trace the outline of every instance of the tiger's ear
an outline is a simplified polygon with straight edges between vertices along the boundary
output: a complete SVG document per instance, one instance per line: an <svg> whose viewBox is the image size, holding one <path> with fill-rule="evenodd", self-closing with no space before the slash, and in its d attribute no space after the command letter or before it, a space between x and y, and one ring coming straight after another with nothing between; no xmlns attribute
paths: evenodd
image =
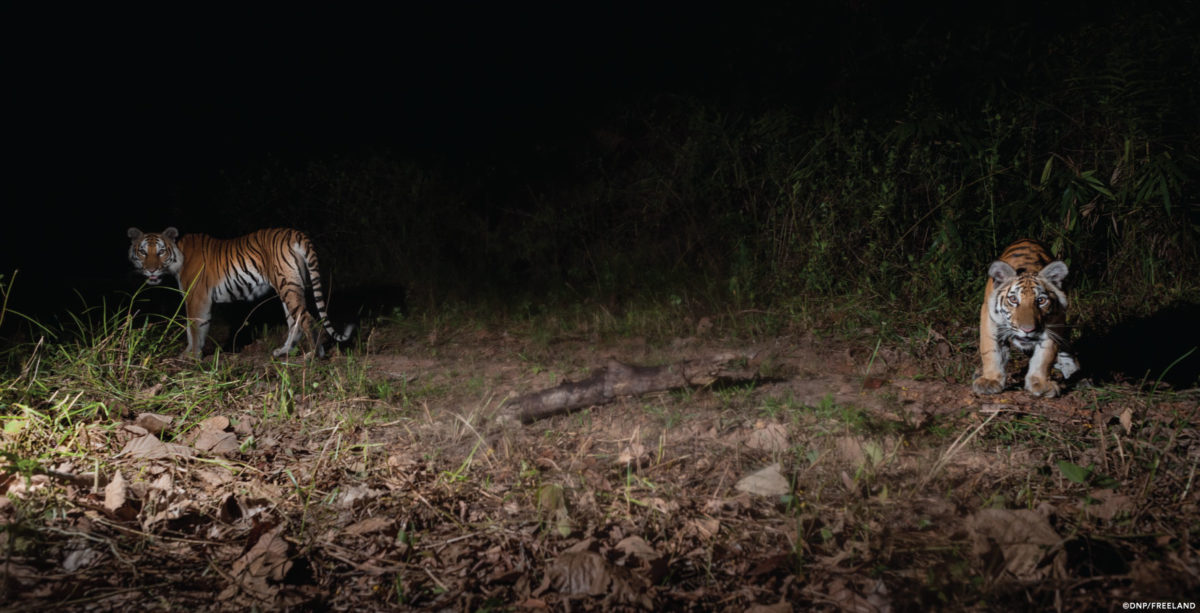
<svg viewBox="0 0 1200 613"><path fill-rule="evenodd" d="M1069 271L1067 265L1061 261L1054 261L1040 271L1040 276L1051 283L1056 286L1060 286L1067 275Z"/></svg>
<svg viewBox="0 0 1200 613"><path fill-rule="evenodd" d="M989 277L998 285L1012 278L1016 277L1017 273L1010 265L1003 261L997 260L990 265L988 272Z"/></svg>
<svg viewBox="0 0 1200 613"><path fill-rule="evenodd" d="M135 241L139 240L143 236L143 232L139 228L135 227L130 227L127 231L127 236L131 239Z"/></svg>
<svg viewBox="0 0 1200 613"><path fill-rule="evenodd" d="M178 238L179 232L176 228L172 226L165 229L161 234L169 239L174 240Z"/></svg>

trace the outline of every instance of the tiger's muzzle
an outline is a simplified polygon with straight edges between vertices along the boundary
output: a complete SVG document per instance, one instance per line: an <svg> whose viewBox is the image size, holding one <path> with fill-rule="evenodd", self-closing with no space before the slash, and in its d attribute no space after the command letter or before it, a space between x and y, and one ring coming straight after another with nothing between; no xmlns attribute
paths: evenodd
<svg viewBox="0 0 1200 613"><path fill-rule="evenodd" d="M1011 338L1012 344L1023 351L1028 352L1033 350L1043 338L1043 329L1039 326L1031 330L1025 330L1024 327L1014 328L1013 333Z"/></svg>

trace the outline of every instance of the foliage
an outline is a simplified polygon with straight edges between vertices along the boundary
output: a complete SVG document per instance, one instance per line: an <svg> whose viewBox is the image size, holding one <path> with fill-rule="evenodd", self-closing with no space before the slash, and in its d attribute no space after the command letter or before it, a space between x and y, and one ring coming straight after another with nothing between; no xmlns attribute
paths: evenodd
<svg viewBox="0 0 1200 613"><path fill-rule="evenodd" d="M908 30L883 24L887 12L856 15L845 28L844 77L825 87L784 86L755 104L720 96L652 94L595 118L592 132L547 136L459 159L438 153L400 155L386 148L332 157L275 157L225 175L200 208L181 201L179 219L201 209L206 217L185 221L202 230L214 207L247 231L269 220L285 220L314 234L339 286L404 286L411 300L431 306L450 296L532 295L541 300L622 302L631 297L686 296L741 308L784 306L801 310L847 297L877 308L946 308L961 316L977 298L983 269L1009 241L1025 236L1043 239L1072 267L1071 282L1098 303L1092 310L1143 312L1181 298L1194 301L1200 265L1200 169L1194 109L1200 108L1200 40L1193 36L1194 14L1115 5L1111 15L1081 20L1065 9L1054 28L1006 15L959 25L933 21Z"/></svg>

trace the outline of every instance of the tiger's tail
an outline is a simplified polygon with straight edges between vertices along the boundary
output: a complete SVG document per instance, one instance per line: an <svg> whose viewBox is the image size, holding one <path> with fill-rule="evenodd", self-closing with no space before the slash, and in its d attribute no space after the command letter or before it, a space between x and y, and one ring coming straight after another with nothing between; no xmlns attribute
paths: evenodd
<svg viewBox="0 0 1200 613"><path fill-rule="evenodd" d="M317 309L321 319L321 324L333 339L337 342L346 342L350 337L354 328L354 323L346 324L341 333L337 332L329 320L326 309L326 303L318 266L318 261L315 249L309 238L301 232L301 239L300 243L303 249L306 267Z"/></svg>

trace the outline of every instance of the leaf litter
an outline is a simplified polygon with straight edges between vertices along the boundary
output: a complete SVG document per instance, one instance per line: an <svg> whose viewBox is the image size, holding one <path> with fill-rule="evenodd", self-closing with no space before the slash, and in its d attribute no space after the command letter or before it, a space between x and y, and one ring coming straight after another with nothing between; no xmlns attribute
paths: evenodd
<svg viewBox="0 0 1200 613"><path fill-rule="evenodd" d="M919 378L923 363L891 348L867 370L869 353L808 336L763 342L753 350L772 355L773 370L752 384L636 397L522 426L494 419L506 399L557 384L596 365L593 342L563 341L547 346L509 334L447 334L381 342L366 361L372 378L405 391L385 398L297 396L290 415L271 418L260 405L226 406L184 431L180 417L166 410L81 429L77 454L38 474L0 474L5 607L17 610L143 608L392 610L396 609L711 610L860 610L1056 605L1073 608L1173 594L1195 593L1199 585L1194 523L1200 498L1190 480L1199 451L1194 396L1148 400L1135 392L1076 389L1061 399L1033 399L1016 390L979 400L961 383ZM603 352L626 362L665 362L730 349L710 337L655 345L640 339L613 342ZM246 369L263 373L248 351Z"/></svg>

